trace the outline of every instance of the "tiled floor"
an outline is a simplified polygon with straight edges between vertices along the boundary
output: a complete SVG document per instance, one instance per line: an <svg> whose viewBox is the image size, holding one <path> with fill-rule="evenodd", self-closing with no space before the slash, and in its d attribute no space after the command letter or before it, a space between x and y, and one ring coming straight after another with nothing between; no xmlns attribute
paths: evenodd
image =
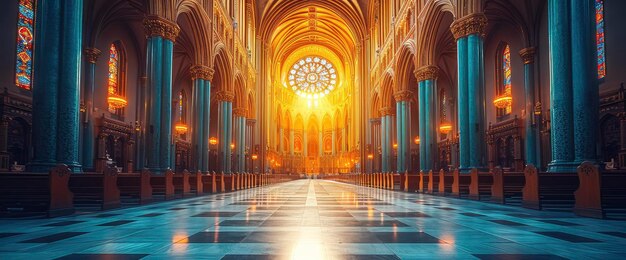
<svg viewBox="0 0 626 260"><path fill-rule="evenodd" d="M0 220L0 259L169 259L174 258L197 259L534 259L626 259L626 221L597 220L577 217L569 213L543 212L471 201L366 188L320 180L300 180L269 187L175 201L106 212L42 220Z"/></svg>

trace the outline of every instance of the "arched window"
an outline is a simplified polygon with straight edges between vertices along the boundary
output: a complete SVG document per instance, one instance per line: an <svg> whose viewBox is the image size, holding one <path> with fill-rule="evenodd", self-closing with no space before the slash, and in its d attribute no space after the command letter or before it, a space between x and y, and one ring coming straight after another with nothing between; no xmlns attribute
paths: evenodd
<svg viewBox="0 0 626 260"><path fill-rule="evenodd" d="M605 45L604 22L604 0L595 0L596 26L596 39L597 55L597 59L598 79L603 79L606 75Z"/></svg>
<svg viewBox="0 0 626 260"><path fill-rule="evenodd" d="M19 0L19 7L17 28L16 61L16 77L15 82L18 87L25 89L30 90L32 86L33 52L34 30L35 6L35 0Z"/></svg>
<svg viewBox="0 0 626 260"><path fill-rule="evenodd" d="M186 125L186 107L187 99L184 90L180 90L178 98L179 98L178 106L178 110L179 122L181 123L185 123Z"/></svg>
<svg viewBox="0 0 626 260"><path fill-rule="evenodd" d="M107 88L109 104L109 111L114 114L120 117L123 116L123 109L127 103L125 96L125 84L124 65L125 65L123 52L121 46L118 42L116 42L111 44L109 50L108 73L108 79Z"/></svg>
<svg viewBox="0 0 626 260"><path fill-rule="evenodd" d="M497 116L503 116L511 114L512 110L512 83L511 78L512 74L511 59L510 47L507 43L502 43L498 49L497 59L496 76L496 99L494 102L497 108Z"/></svg>

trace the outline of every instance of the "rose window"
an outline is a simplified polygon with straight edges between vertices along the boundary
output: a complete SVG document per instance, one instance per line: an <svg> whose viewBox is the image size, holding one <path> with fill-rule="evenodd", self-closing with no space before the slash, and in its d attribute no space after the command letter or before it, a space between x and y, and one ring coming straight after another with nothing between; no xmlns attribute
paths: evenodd
<svg viewBox="0 0 626 260"><path fill-rule="evenodd" d="M296 94L302 97L313 99L320 98L330 93L337 86L337 79L336 70L331 62L323 58L317 57L306 57L296 62L290 69L288 79L289 85Z"/></svg>

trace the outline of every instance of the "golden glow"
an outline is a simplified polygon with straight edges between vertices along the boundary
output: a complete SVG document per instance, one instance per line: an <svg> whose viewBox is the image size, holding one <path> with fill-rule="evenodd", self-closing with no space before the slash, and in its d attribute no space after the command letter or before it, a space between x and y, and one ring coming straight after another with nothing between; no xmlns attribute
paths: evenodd
<svg viewBox="0 0 626 260"><path fill-rule="evenodd" d="M511 94L507 93L504 94L496 97L493 102L496 107L502 109L509 107L512 103L512 98Z"/></svg>
<svg viewBox="0 0 626 260"><path fill-rule="evenodd" d="M335 89L338 81L335 66L325 58L316 56L309 56L299 60L292 66L288 77L289 85L297 95L310 99L317 99L325 96Z"/></svg>
<svg viewBox="0 0 626 260"><path fill-rule="evenodd" d="M369 160L373 159L373 154L369 154L367 155L368 159L371 159Z"/></svg>
<svg viewBox="0 0 626 260"><path fill-rule="evenodd" d="M256 154L252 154L251 158L253 159L251 160L254 160L258 159L258 155Z"/></svg>
<svg viewBox="0 0 626 260"><path fill-rule="evenodd" d="M235 148L235 144L233 143L232 142L230 146L232 150L233 149Z"/></svg>
<svg viewBox="0 0 626 260"><path fill-rule="evenodd" d="M127 103L128 103L126 99L125 98L118 95L109 93L108 99L108 104L111 109L118 109L126 107Z"/></svg>
<svg viewBox="0 0 626 260"><path fill-rule="evenodd" d="M398 148L398 144L396 143L394 143L393 146L394 149L397 149Z"/></svg>
<svg viewBox="0 0 626 260"><path fill-rule="evenodd" d="M442 122L439 127L440 133L444 134L448 134L452 129L452 125L448 122Z"/></svg>
<svg viewBox="0 0 626 260"><path fill-rule="evenodd" d="M188 126L186 124L182 123L177 123L175 126L175 130L177 134L186 134L188 130Z"/></svg>
<svg viewBox="0 0 626 260"><path fill-rule="evenodd" d="M414 143L419 145L420 143L420 137L418 136L417 135L414 139Z"/></svg>
<svg viewBox="0 0 626 260"><path fill-rule="evenodd" d="M211 145L215 145L219 142L218 141L216 137L213 137L209 138L209 144Z"/></svg>

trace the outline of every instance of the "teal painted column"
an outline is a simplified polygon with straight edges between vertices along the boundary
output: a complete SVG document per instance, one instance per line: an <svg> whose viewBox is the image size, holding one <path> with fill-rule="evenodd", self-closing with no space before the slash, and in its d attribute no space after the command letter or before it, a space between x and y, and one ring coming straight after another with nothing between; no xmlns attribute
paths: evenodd
<svg viewBox="0 0 626 260"><path fill-rule="evenodd" d="M393 163L392 165L394 153L393 144L393 126L394 118L392 114L392 108L388 108L389 114L385 117L387 117L386 122L387 122L386 127L386 142L387 156L386 160L387 170L386 172L392 172L393 170Z"/></svg>
<svg viewBox="0 0 626 260"><path fill-rule="evenodd" d="M409 91L402 91L395 94L396 104L396 124L398 148L397 147L398 154L397 169L396 169L398 173L404 173L408 168L409 162L408 164L410 140L409 133L410 129L410 119L408 114L409 108L409 103L413 94Z"/></svg>
<svg viewBox="0 0 626 260"><path fill-rule="evenodd" d="M574 131L575 159L576 165L585 161L598 162L598 157L597 150L599 122L599 92L597 76L597 67L595 37L595 10L594 1L586 0L571 0L571 9L572 65L573 103L574 111L573 115Z"/></svg>
<svg viewBox="0 0 626 260"><path fill-rule="evenodd" d="M232 170L232 155L233 151L231 146L233 138L233 118L232 101L228 102L226 102L227 112L226 118L227 122L227 127L226 131L227 139L227 143L226 164L226 172L231 174Z"/></svg>
<svg viewBox="0 0 626 260"><path fill-rule="evenodd" d="M425 147L426 146L424 141L426 137L426 125L427 125L425 113L425 83L422 79L422 81L418 81L418 110L419 116L418 114L419 120L419 139L420 137L419 151L420 171L424 171L428 168L427 163L427 156Z"/></svg>
<svg viewBox="0 0 626 260"><path fill-rule="evenodd" d="M419 94L418 99L420 121L420 169L424 171L434 170L434 160L436 152L436 128L437 124L434 116L435 110L435 98L434 94L436 90L436 80L438 77L438 68L434 66L426 66L419 69L416 73L416 77L418 81L418 90Z"/></svg>
<svg viewBox="0 0 626 260"><path fill-rule="evenodd" d="M83 169L90 170L94 169L95 135L94 122L94 118L93 114L94 110L94 105L95 73L96 63L101 51L95 48L85 48L84 54L88 63L85 82L84 100L85 106L85 119L83 131L83 138L82 161Z"/></svg>
<svg viewBox="0 0 626 260"><path fill-rule="evenodd" d="M220 147L219 151L220 153L220 159L219 168L222 173L225 173L227 165L226 162L226 153L230 150L226 132L227 130L227 121L226 117L227 113L227 108L226 101L221 100L219 104L220 109L219 110L219 134L218 132L219 138L218 144Z"/></svg>
<svg viewBox="0 0 626 260"><path fill-rule="evenodd" d="M33 133L32 138L34 150L32 163L28 165L28 171L45 172L59 163L67 164L75 173L82 170L79 162L80 124L79 114L80 92L80 70L82 53L82 22L83 0L64 0L62 1L42 1L38 6L36 13L37 28L35 38L35 56L38 61L34 68L33 91Z"/></svg>
<svg viewBox="0 0 626 260"><path fill-rule="evenodd" d="M211 81L214 73L213 69L209 68L207 72L207 77L204 81L203 100L203 116L202 120L203 128L203 133L199 142L202 146L201 166L200 171L207 173L209 172L209 152L210 146L209 142L210 136L210 129L211 121L210 114L211 104L210 106L211 98Z"/></svg>
<svg viewBox="0 0 626 260"><path fill-rule="evenodd" d="M148 38L147 72L148 86L150 94L148 98L149 107L148 110L148 120L146 132L147 138L146 147L147 145L147 166L151 171L158 172L160 171L159 159L160 153L160 146L158 145L160 141L161 109L161 76L160 76L162 64L161 60L162 50L162 38L159 36L153 36Z"/></svg>
<svg viewBox="0 0 626 260"><path fill-rule="evenodd" d="M484 158L483 157L485 148L484 131L484 83L483 66L484 68L482 53L483 55L483 40L481 35L476 33L468 35L468 56L467 54L468 64L467 69L468 95L466 96L468 108L468 116L469 162L469 168L479 168L483 167Z"/></svg>
<svg viewBox="0 0 626 260"><path fill-rule="evenodd" d="M459 140L459 166L460 170L465 171L469 169L470 162L469 147L469 118L467 98L468 97L467 70L467 37L457 38L457 50L458 90L458 118Z"/></svg>
<svg viewBox="0 0 626 260"><path fill-rule="evenodd" d="M530 47L521 50L520 55L524 62L524 77L525 99L525 154L526 164L537 166L541 166L538 154L538 142L537 123L534 118L535 95L534 93L535 87L534 80L534 67L535 47Z"/></svg>
<svg viewBox="0 0 626 260"><path fill-rule="evenodd" d="M402 152L403 148L402 137L402 128L403 122L402 122L404 118L402 116L402 101L398 102L396 102L396 114L398 115L396 118L396 137L398 141L397 148L398 155L397 160L397 167L396 165L397 172L402 172L403 166Z"/></svg>
<svg viewBox="0 0 626 260"><path fill-rule="evenodd" d="M386 118L385 116L381 116L380 130L381 136L380 134L381 144L380 150L381 152L381 172L385 172L386 170L386 159L385 161L386 155L386 146L385 144L386 140L385 136L386 132L386 127L385 129L386 123Z"/></svg>
<svg viewBox="0 0 626 260"><path fill-rule="evenodd" d="M193 155L195 167L196 170L202 171L204 158L203 156L204 142L203 144L204 130L204 96L205 80L201 78L197 78L201 75L195 75L192 67L192 75L194 86L193 85L192 102L192 124L191 131L192 135Z"/></svg>
<svg viewBox="0 0 626 260"><path fill-rule="evenodd" d="M165 38L163 40L163 52L162 56L163 60L163 65L161 74L162 78L161 111L161 129L159 154L159 166L162 171L173 168L172 162L173 146L173 140L172 131L173 127L172 114L172 105L173 101L172 96L172 83L173 49L173 40Z"/></svg>
<svg viewBox="0 0 626 260"><path fill-rule="evenodd" d="M570 20L569 16L570 10L569 1L548 0L548 22L550 83L551 127L550 131L551 135L552 161L549 165L548 170L552 172L574 171L576 166L573 162L575 158L574 151L574 131L573 114L572 71Z"/></svg>

